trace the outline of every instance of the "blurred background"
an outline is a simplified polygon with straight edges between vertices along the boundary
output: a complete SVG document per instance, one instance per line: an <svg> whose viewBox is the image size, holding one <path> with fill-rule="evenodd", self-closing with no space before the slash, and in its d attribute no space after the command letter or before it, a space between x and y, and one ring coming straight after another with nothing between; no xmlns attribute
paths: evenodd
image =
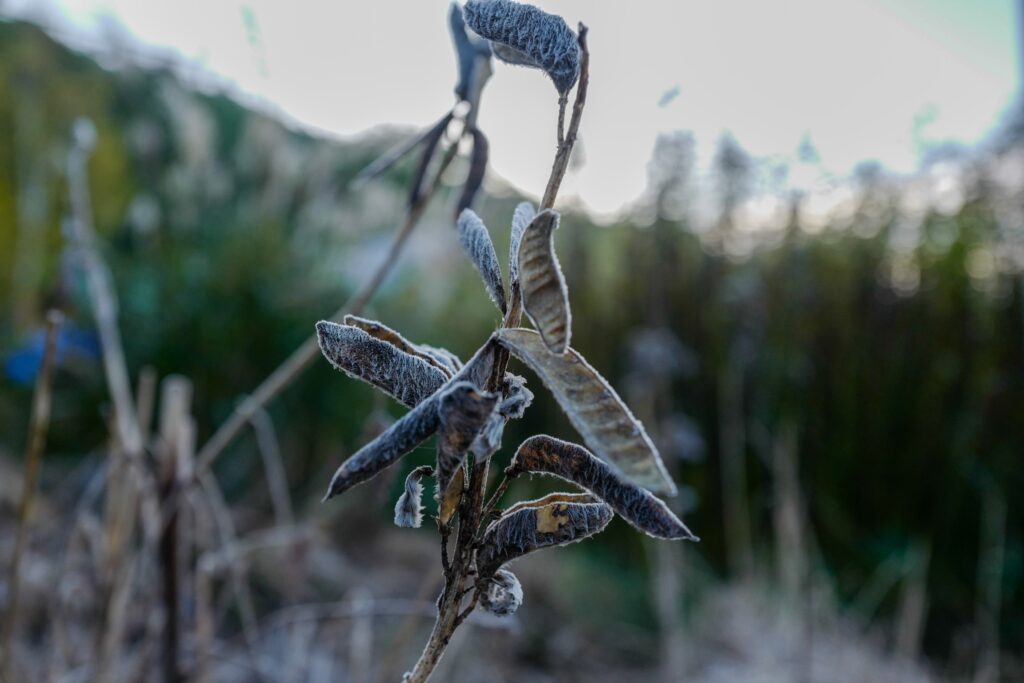
<svg viewBox="0 0 1024 683"><path fill-rule="evenodd" d="M527 597L511 619L475 616L460 630L435 679L443 681L1024 681L1024 516L1013 492L1024 486L1024 3L1013 1L838 0L834 2L612 3L549 0L541 8L590 26L591 84L580 140L558 204L563 219L556 240L573 307L573 346L607 377L648 428L682 492L669 502L702 540L697 544L655 543L618 521L593 541L529 557L516 565ZM396 529L390 520L406 472L435 458L431 441L368 485L320 505L333 468L404 411L319 358L293 377L208 460L209 440L239 405L375 272L405 216L415 156L370 182L352 182L367 164L431 124L452 105L456 71L443 0L388 3L78 0L0 0L0 581L2 674L13 680L397 681L415 660L430 628L440 580L436 529ZM470 165L465 153L452 164L398 259L362 314L467 358L501 321L456 240L451 214ZM482 97L478 123L490 139L490 164L476 207L504 255L513 207L542 194L555 149L556 93L540 73L498 63ZM47 444L35 482L29 426L50 309L61 310ZM578 438L538 379L523 369L537 398L523 420L509 425L498 464L532 433ZM110 322L118 335L127 377L111 377ZM510 500L553 490L540 479L515 483ZM127 398L136 409L134 427L114 408ZM24 490L36 491L23 524Z"/></svg>

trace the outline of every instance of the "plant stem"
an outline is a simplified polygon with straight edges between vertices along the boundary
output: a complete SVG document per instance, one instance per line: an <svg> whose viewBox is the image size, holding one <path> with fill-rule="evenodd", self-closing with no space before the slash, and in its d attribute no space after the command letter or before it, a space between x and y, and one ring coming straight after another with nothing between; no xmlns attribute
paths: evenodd
<svg viewBox="0 0 1024 683"><path fill-rule="evenodd" d="M25 474L19 508L18 523L9 577L7 592L9 596L0 644L0 682L14 681L11 675L13 633L16 629L21 559L27 535L28 520L35 491L41 459L45 446L50 417L53 373L55 363L57 336L62 320L61 313L53 311L48 314L44 350L41 368L37 377L25 461Z"/></svg>

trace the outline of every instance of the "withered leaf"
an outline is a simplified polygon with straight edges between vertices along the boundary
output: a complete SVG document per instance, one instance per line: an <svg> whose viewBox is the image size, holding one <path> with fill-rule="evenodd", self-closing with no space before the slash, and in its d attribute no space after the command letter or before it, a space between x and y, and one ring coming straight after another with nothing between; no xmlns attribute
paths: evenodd
<svg viewBox="0 0 1024 683"><path fill-rule="evenodd" d="M542 499L519 504L488 526L477 555L477 567L481 577L490 577L504 564L526 554L548 547L564 545L578 541L602 531L613 517L612 509L602 502L575 502L581 498L569 494L553 494Z"/></svg>
<svg viewBox="0 0 1024 683"><path fill-rule="evenodd" d="M474 125L470 130L473 143L469 172L456 208L456 216L466 209L471 208L484 180L489 156L489 143L485 135Z"/></svg>
<svg viewBox="0 0 1024 683"><path fill-rule="evenodd" d="M509 257L510 287L519 283L519 249L524 232L533 220L536 214L536 210L530 202L524 201L517 205L514 211L511 224Z"/></svg>
<svg viewBox="0 0 1024 683"><path fill-rule="evenodd" d="M405 415L343 462L333 476L324 500L330 499L371 478L397 461L418 446L436 431L440 423L439 406L443 390L437 390ZM470 382L478 388L485 387L494 361L495 343L490 338L449 383Z"/></svg>
<svg viewBox="0 0 1024 683"><path fill-rule="evenodd" d="M498 395L480 391L471 382L461 382L453 385L441 396L439 410L440 424L437 448L437 498L440 502L444 498L455 471L461 466L471 445L493 411L498 399Z"/></svg>
<svg viewBox="0 0 1024 683"><path fill-rule="evenodd" d="M541 212L533 219L523 234L518 254L518 270L524 310L539 332L545 344L552 353L561 354L568 348L571 334L571 317L567 287L554 251L553 232L558 226L559 214L549 209Z"/></svg>
<svg viewBox="0 0 1024 683"><path fill-rule="evenodd" d="M346 315L343 320L344 324L359 328L371 336L382 341L387 342L404 352L418 357L440 369L449 379L461 366L461 361L451 352L426 345L417 345L407 340L398 332L380 322L367 319L352 315Z"/></svg>
<svg viewBox="0 0 1024 683"><path fill-rule="evenodd" d="M448 485L443 499L439 501L439 520L442 525L448 525L458 508L465 485L465 467L459 467Z"/></svg>
<svg viewBox="0 0 1024 683"><path fill-rule="evenodd" d="M483 584L480 591L480 604L486 610L498 616L508 616L515 613L522 603L523 597L522 587L516 576L510 571L503 569L498 569L493 576L482 580Z"/></svg>
<svg viewBox="0 0 1024 683"><path fill-rule="evenodd" d="M324 356L338 369L355 378L360 379L380 389L408 407L415 406L439 389L449 379L449 375L420 356L411 354L386 341L376 338L356 327L321 320L316 326L318 341Z"/></svg>
<svg viewBox="0 0 1024 683"><path fill-rule="evenodd" d="M495 250L487 228L477 214L470 209L465 209L460 214L457 223L460 242L465 251L482 277L490 297L504 314L506 308L505 293L499 264Z"/></svg>
<svg viewBox="0 0 1024 683"><path fill-rule="evenodd" d="M637 529L654 537L671 540L699 540L663 502L648 491L619 477L609 466L581 446L544 435L530 437L521 444L513 459L511 467L513 471L554 475L577 485L593 494L611 506L613 510Z"/></svg>
<svg viewBox="0 0 1024 683"><path fill-rule="evenodd" d="M396 503L394 521L396 526L404 528L420 528L422 521L422 487L421 478L432 476L434 471L432 467L426 465L415 468L406 478L403 493Z"/></svg>
<svg viewBox="0 0 1024 683"><path fill-rule="evenodd" d="M494 338L535 372L552 393L591 451L633 482L656 493L674 496L676 489L653 443L639 422L603 377L570 347L564 355L551 354L535 331L518 328L510 328L497 331Z"/></svg>

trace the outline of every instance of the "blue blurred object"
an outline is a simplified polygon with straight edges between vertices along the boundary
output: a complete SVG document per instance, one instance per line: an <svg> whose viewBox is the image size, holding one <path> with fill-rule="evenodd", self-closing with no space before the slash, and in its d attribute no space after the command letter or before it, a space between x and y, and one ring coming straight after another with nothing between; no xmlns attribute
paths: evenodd
<svg viewBox="0 0 1024 683"><path fill-rule="evenodd" d="M32 334L24 345L6 355L4 362L4 376L10 380L20 385L32 385L41 367L45 342L45 330L40 328ZM65 325L58 331L56 364L59 368L69 360L77 361L93 361L100 359L101 349L97 334L92 330L86 330L70 325Z"/></svg>

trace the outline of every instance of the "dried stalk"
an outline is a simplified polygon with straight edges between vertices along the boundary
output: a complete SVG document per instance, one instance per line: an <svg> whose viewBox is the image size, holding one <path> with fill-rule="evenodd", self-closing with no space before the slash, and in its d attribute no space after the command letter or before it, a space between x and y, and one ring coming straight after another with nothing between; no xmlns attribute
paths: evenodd
<svg viewBox="0 0 1024 683"><path fill-rule="evenodd" d="M7 592L9 596L0 644L0 681L14 681L11 675L13 635L16 631L21 560L27 536L27 526L36 487L41 460L45 447L49 424L58 331L62 322L62 314L52 310L47 317L45 344L41 367L36 380L25 460L24 484L20 499L15 543L10 569Z"/></svg>
<svg viewBox="0 0 1024 683"><path fill-rule="evenodd" d="M507 488L511 480L506 476L488 501L486 495L489 460L483 463L472 467L468 492L464 494L459 509L459 525L455 548L445 570L444 587L438 602L438 615L429 639L413 669L404 677L404 683L423 683L429 679L440 661L456 630L474 610L479 596L472 587L467 588L483 523ZM586 41L587 27L580 22L578 36L581 55L579 80L568 130L563 135L564 103L560 102L559 124L559 144L541 206L542 210L553 206L577 138L589 81L589 54ZM496 356L488 387L492 391L498 389L508 361L508 352L503 349ZM518 326L522 312L519 288L513 288L512 299L502 327ZM473 593L467 605L462 606L468 593Z"/></svg>

